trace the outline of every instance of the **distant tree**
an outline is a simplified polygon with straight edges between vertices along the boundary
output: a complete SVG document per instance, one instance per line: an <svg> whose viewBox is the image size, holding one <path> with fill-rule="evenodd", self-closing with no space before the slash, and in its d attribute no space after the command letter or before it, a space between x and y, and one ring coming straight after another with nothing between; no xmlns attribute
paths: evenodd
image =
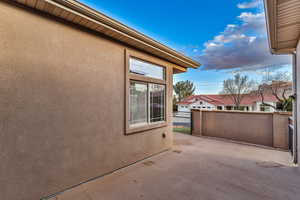
<svg viewBox="0 0 300 200"><path fill-rule="evenodd" d="M269 71L268 70L264 76L263 75L262 82L265 83L271 83L273 81L291 82L292 82L292 74L290 72L286 71L279 71L275 73L275 74Z"/></svg>
<svg viewBox="0 0 300 200"><path fill-rule="evenodd" d="M240 107L242 101L246 94L249 94L253 88L255 84L253 81L249 80L248 76L241 76L240 74L236 74L233 78L229 78L229 79L223 81L223 89L221 93L221 94L225 94L229 96L233 101L235 105L235 109L239 111Z"/></svg>
<svg viewBox="0 0 300 200"><path fill-rule="evenodd" d="M263 78L261 83L258 87L257 92L260 97L261 97L262 105L270 107L277 111L292 111L292 106L293 98L292 94L291 75L289 72L278 72L274 75L266 74ZM277 100L278 101L276 105L273 105L265 102L265 96L267 95L273 95Z"/></svg>
<svg viewBox="0 0 300 200"><path fill-rule="evenodd" d="M195 90L195 88L194 83L188 80L184 81L181 81L176 83L173 87L175 93L176 99L179 102L183 100L185 98L194 94Z"/></svg>
<svg viewBox="0 0 300 200"><path fill-rule="evenodd" d="M174 96L173 101L173 105L177 105L175 104L181 101L185 98L194 94L196 88L195 87L194 83L188 80L184 81L181 81L176 83L173 87L175 95Z"/></svg>

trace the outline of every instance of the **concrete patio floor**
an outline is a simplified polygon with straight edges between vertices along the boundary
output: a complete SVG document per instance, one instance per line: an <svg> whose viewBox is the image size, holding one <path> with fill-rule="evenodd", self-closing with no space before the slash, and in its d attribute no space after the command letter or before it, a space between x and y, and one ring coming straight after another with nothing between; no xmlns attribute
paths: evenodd
<svg viewBox="0 0 300 200"><path fill-rule="evenodd" d="M175 143L173 149L123 169L117 171L111 174L69 190L51 199L52 200L134 200L138 199L145 200L284 200L300 200L300 172L296 167L292 167L289 162L290 157L288 152L234 143L213 139L196 137L175 133Z"/></svg>

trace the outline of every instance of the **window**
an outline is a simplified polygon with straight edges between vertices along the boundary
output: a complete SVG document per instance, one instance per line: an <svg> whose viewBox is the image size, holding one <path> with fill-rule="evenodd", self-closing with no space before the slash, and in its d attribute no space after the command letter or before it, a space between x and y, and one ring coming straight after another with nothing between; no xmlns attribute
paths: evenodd
<svg viewBox="0 0 300 200"><path fill-rule="evenodd" d="M130 65L129 63L130 68L130 72L135 74L144 76L152 78L160 79L161 80L165 80L165 72L164 67L159 66L154 64L139 60L135 58L131 58L129 59Z"/></svg>
<svg viewBox="0 0 300 200"><path fill-rule="evenodd" d="M260 111L269 112L271 111L270 107L262 104L260 104Z"/></svg>
<svg viewBox="0 0 300 200"><path fill-rule="evenodd" d="M126 91L127 97L126 110L126 134L130 134L164 126L167 126L166 117L166 104L167 100L166 98L167 88L166 71L165 67L160 66L143 60L137 59L128 54L127 55L127 66L126 64L127 73L126 77L127 77ZM184 108L186 106L180 106Z"/></svg>
<svg viewBox="0 0 300 200"><path fill-rule="evenodd" d="M147 84L134 82L131 82L130 85L130 124L134 124L147 123L147 117L148 113L147 109L148 93L148 88Z"/></svg>
<svg viewBox="0 0 300 200"><path fill-rule="evenodd" d="M155 122L164 121L165 119L165 87L164 85L154 84L149 84L149 89L150 107L150 122Z"/></svg>
<svg viewBox="0 0 300 200"><path fill-rule="evenodd" d="M225 109L228 110L232 110L232 106L226 106Z"/></svg>
<svg viewBox="0 0 300 200"><path fill-rule="evenodd" d="M165 85L156 84L133 81L130 81L130 121L130 125L141 125L151 123L165 121Z"/></svg>

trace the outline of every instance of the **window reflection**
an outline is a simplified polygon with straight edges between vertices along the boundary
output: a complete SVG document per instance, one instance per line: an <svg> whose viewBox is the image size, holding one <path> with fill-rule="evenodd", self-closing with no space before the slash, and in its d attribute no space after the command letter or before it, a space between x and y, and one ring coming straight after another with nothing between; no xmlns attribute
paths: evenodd
<svg viewBox="0 0 300 200"><path fill-rule="evenodd" d="M129 63L130 61L130 72L135 74L142 75L147 77L159 79L164 80L165 78L164 74L165 74L164 70L165 71L164 67L163 67L150 63L139 60L138 59L130 58Z"/></svg>
<svg viewBox="0 0 300 200"><path fill-rule="evenodd" d="M149 84L150 96L150 122L154 122L163 121L165 120L165 87L164 85L154 84Z"/></svg>
<svg viewBox="0 0 300 200"><path fill-rule="evenodd" d="M130 85L130 124L134 124L147 123L147 103L148 91L147 84L139 83L135 82L131 82Z"/></svg>

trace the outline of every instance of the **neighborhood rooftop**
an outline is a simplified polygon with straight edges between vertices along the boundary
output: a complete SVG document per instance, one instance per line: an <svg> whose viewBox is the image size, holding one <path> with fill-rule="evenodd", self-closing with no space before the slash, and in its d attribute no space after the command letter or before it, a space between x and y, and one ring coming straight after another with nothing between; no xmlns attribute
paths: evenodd
<svg viewBox="0 0 300 200"><path fill-rule="evenodd" d="M235 104L233 100L230 96L231 95L227 95L219 94L221 95L215 94L210 94L208 95L194 95L184 99L184 100L178 103L179 104L183 104L187 105L192 104L196 101L194 100L201 100L209 103L213 105L233 105ZM247 94L249 95L245 95L241 102L241 105L249 105L259 101L261 101L261 97L257 95L251 94ZM274 95L267 95L264 97L266 101L275 101L277 100Z"/></svg>
<svg viewBox="0 0 300 200"><path fill-rule="evenodd" d="M24 0L13 0L17 2L49 14L79 25L108 36L114 39L144 51L152 54L180 66L181 71L186 71L186 68L196 68L201 65L196 61L166 46L143 34L111 18L79 2L74 0L32 0L28 1Z"/></svg>

